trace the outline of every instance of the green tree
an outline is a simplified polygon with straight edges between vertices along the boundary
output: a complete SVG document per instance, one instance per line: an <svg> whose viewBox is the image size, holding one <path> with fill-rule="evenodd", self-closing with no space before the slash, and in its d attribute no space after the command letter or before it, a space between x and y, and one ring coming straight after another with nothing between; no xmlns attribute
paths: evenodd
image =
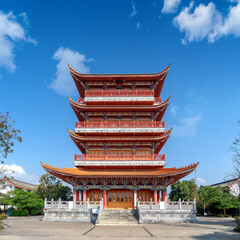
<svg viewBox="0 0 240 240"><path fill-rule="evenodd" d="M213 206L213 205L217 206L216 205L219 201L222 194L222 191L220 187L215 187L207 186L203 188L199 191L199 198L203 206L203 210L205 214L206 210L209 210L214 207Z"/></svg>
<svg viewBox="0 0 240 240"><path fill-rule="evenodd" d="M193 198L197 198L198 187L196 184L194 179L189 181L186 180L181 182L182 181L177 181L177 182L171 185L171 191L169 197L171 201L177 201L180 199L187 201L186 200L190 199L192 202Z"/></svg>
<svg viewBox="0 0 240 240"><path fill-rule="evenodd" d="M218 210L219 209L222 209L223 211L223 215L226 216L226 210L233 209L239 209L240 207L240 201L237 197L233 195L228 193L225 189L221 189L224 191L222 191L222 195L220 196L219 201L217 205Z"/></svg>
<svg viewBox="0 0 240 240"><path fill-rule="evenodd" d="M40 195L43 199L46 198L49 200L52 199L56 200L60 198L65 201L68 201L72 199L72 189L67 186L63 186L62 182L54 176L48 173L43 175L42 175L40 179L38 189L37 187L36 193Z"/></svg>
<svg viewBox="0 0 240 240"><path fill-rule="evenodd" d="M240 139L239 137L235 137L235 139L231 147L232 148L230 148L233 153L233 162L234 166L233 173L233 177L238 178L240 178ZM240 121L238 121L239 126L240 125Z"/></svg>
<svg viewBox="0 0 240 240"><path fill-rule="evenodd" d="M9 169L7 167L4 163L4 158L7 158L8 154L13 152L14 150L13 151L14 142L16 141L21 142L22 140L23 139L19 136L20 130L14 129L15 121L12 120L11 117L7 111L5 115L1 113L0 114L0 158L1 162L0 167L0 178L9 173Z"/></svg>
<svg viewBox="0 0 240 240"><path fill-rule="evenodd" d="M13 205L13 206L18 209L15 211L20 212L22 212L27 213L23 215L29 214L34 215L41 214L43 210L44 205L44 201L43 200L38 194L29 192L28 191L24 191L20 189L15 189L15 190L8 192L8 193L5 198L2 199L2 202L9 205Z"/></svg>

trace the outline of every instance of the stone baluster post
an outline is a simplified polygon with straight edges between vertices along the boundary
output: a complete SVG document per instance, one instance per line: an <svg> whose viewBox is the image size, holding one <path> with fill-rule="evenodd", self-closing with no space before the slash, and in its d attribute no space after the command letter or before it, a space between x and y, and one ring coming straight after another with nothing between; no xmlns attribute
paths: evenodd
<svg viewBox="0 0 240 240"><path fill-rule="evenodd" d="M153 207L152 198L150 198L150 209L154 208Z"/></svg>
<svg viewBox="0 0 240 240"><path fill-rule="evenodd" d="M44 203L44 209L48 208L47 207L47 198L45 196Z"/></svg>
<svg viewBox="0 0 240 240"><path fill-rule="evenodd" d="M61 198L59 198L58 204L58 208L61 208Z"/></svg>
<svg viewBox="0 0 240 240"><path fill-rule="evenodd" d="M193 202L193 211L196 212L196 199L194 197Z"/></svg>
<svg viewBox="0 0 240 240"><path fill-rule="evenodd" d="M73 199L73 209L76 209L76 202L74 198Z"/></svg>
<svg viewBox="0 0 240 240"><path fill-rule="evenodd" d="M137 205L137 192L138 191L134 190L134 209L136 209Z"/></svg>
<svg viewBox="0 0 240 240"><path fill-rule="evenodd" d="M179 198L179 210L183 209L182 208L181 203L181 198Z"/></svg>
<svg viewBox="0 0 240 240"><path fill-rule="evenodd" d="M90 207L89 198L87 198L87 207L89 210Z"/></svg>

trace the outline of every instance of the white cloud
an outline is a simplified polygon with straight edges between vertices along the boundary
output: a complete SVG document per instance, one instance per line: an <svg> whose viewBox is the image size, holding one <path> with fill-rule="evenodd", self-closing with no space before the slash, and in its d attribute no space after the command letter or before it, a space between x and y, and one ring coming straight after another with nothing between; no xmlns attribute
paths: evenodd
<svg viewBox="0 0 240 240"><path fill-rule="evenodd" d="M178 106L177 105L173 105L170 109L171 114L174 116L176 116L178 110Z"/></svg>
<svg viewBox="0 0 240 240"><path fill-rule="evenodd" d="M181 0L164 0L164 5L161 12L166 14L171 13L175 13L177 11L179 6L181 2Z"/></svg>
<svg viewBox="0 0 240 240"><path fill-rule="evenodd" d="M181 120L179 125L174 125L173 128L173 136L180 137L191 137L195 135L196 131L196 129L199 123L202 118L201 115L197 115L199 116L184 118L186 119Z"/></svg>
<svg viewBox="0 0 240 240"><path fill-rule="evenodd" d="M131 2L132 11L129 16L132 17L133 17L138 13L136 9L136 5L135 2Z"/></svg>
<svg viewBox="0 0 240 240"><path fill-rule="evenodd" d="M181 32L185 33L185 36L183 40L182 38L182 43L185 44L188 42L196 41L200 41L204 39L206 36L209 40L211 37L209 36L215 32L215 28L221 25L222 20L222 16L218 10L217 10L215 5L211 2L207 5L201 4L198 6L193 10L194 2L191 2L189 6L190 7L185 7L180 13L179 15L175 17L173 21L175 25Z"/></svg>
<svg viewBox="0 0 240 240"><path fill-rule="evenodd" d="M36 41L27 36L27 32L24 25L22 25L17 21L16 16L14 16L12 12L10 12L6 14L1 11L0 12L0 67L4 67L10 72L14 72L16 68L16 65L14 60L15 56L14 51L16 44L20 42L20 41L25 42L30 42L36 44ZM25 13L22 13L21 16L22 17L25 24L27 23L27 17Z"/></svg>
<svg viewBox="0 0 240 240"><path fill-rule="evenodd" d="M55 80L54 78L51 84L50 83L50 88L54 89L58 94L63 95L72 95L76 93L76 87L72 78L69 72L68 65L68 64L72 67L78 71L82 73L89 73L89 68L84 64L89 61L91 60L86 59L85 55L81 54L77 51L72 50L68 48L60 47L54 54L53 59L59 61L57 65L57 70Z"/></svg>
<svg viewBox="0 0 240 240"><path fill-rule="evenodd" d="M194 2L190 3L189 7L185 7L173 20L174 24L185 36L182 40L183 45L193 41L200 41L207 37L209 42L214 42L218 39L224 36L232 35L236 37L240 37L240 1L230 1L237 3L230 6L229 8L228 15L224 18L220 11L216 8L215 4L211 2L207 5L201 4L194 8Z"/></svg>
<svg viewBox="0 0 240 240"><path fill-rule="evenodd" d="M199 183L201 185L206 185L207 183L208 182L204 179L199 177L196 178L197 183Z"/></svg>
<svg viewBox="0 0 240 240"><path fill-rule="evenodd" d="M236 37L240 37L240 3L239 3L235 6L231 6L229 10L229 12L227 16L224 20L222 24L223 25L217 26L215 28L215 32L210 35L210 41L213 42L223 36L233 35Z"/></svg>
<svg viewBox="0 0 240 240"><path fill-rule="evenodd" d="M137 22L137 26L136 24L137 30L139 30L141 26L140 22Z"/></svg>
<svg viewBox="0 0 240 240"><path fill-rule="evenodd" d="M8 169L8 174L6 175L14 178L14 179L23 181L34 184L37 184L40 178L33 174L29 174L20 166L15 164L9 165L4 165L0 164L0 168L5 167L3 168Z"/></svg>

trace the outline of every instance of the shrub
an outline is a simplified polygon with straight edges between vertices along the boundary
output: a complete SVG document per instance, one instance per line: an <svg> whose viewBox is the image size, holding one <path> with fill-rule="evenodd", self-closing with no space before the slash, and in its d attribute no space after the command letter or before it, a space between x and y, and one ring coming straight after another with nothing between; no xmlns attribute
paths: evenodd
<svg viewBox="0 0 240 240"><path fill-rule="evenodd" d="M1 215L0 213L0 220L5 219L8 217L6 214L2 213Z"/></svg>
<svg viewBox="0 0 240 240"><path fill-rule="evenodd" d="M33 193L25 191L19 189L15 189L14 191L9 192L7 197L6 197L5 201L8 205L12 205L16 207L17 210L14 211L12 215L15 216L25 216L29 214L30 213L35 215L38 214L42 213L42 210L44 206L44 202L42 198L41 200L41 197L35 193Z"/></svg>
<svg viewBox="0 0 240 240"><path fill-rule="evenodd" d="M4 227L3 223L0 221L0 229L1 231Z"/></svg>
<svg viewBox="0 0 240 240"><path fill-rule="evenodd" d="M27 216L29 213L27 209L17 209L13 211L12 215L15 216Z"/></svg>
<svg viewBox="0 0 240 240"><path fill-rule="evenodd" d="M224 215L222 214L217 214L217 217L224 217Z"/></svg>
<svg viewBox="0 0 240 240"><path fill-rule="evenodd" d="M39 215L43 214L43 208L34 208L36 209L32 209L30 212L31 215Z"/></svg>
<svg viewBox="0 0 240 240"><path fill-rule="evenodd" d="M240 232L240 217L235 217L236 228L235 226L234 231Z"/></svg>

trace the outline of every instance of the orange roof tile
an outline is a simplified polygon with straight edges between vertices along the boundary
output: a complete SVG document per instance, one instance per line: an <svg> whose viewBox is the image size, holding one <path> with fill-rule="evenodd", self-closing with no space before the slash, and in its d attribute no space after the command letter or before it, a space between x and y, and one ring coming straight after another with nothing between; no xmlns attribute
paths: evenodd
<svg viewBox="0 0 240 240"><path fill-rule="evenodd" d="M68 129L71 138L74 140L83 141L116 141L114 140L121 141L147 141L147 140L151 141L156 140L156 141L165 140L170 136L172 129L172 128L160 136L128 136L130 137L123 136L117 137L119 136L80 136L74 133L73 131L69 130Z"/></svg>
<svg viewBox="0 0 240 240"><path fill-rule="evenodd" d="M136 111L142 110L148 112L161 109L168 106L168 105L170 101L170 97L163 102L159 104L146 106L140 106L136 105L132 106L110 106L112 105L105 106L98 106L86 105L78 103L77 103L70 98L68 97L70 104L74 109L88 111L93 111L93 110L102 112L103 111L113 111L115 112L120 110L129 111L138 110Z"/></svg>
<svg viewBox="0 0 240 240"><path fill-rule="evenodd" d="M71 67L68 64L70 72L70 73L79 79L84 80L98 80L102 81L111 80L117 78L124 78L127 80L132 80L137 78L139 80L158 80L165 74L169 71L170 65L170 63L164 70L158 73L152 74L86 74L80 73L76 71Z"/></svg>
<svg viewBox="0 0 240 240"><path fill-rule="evenodd" d="M56 175L54 174L61 175L79 177L110 177L114 176L125 177L129 176L130 177L162 177L179 175L181 174L186 175L195 170L197 166L199 163L179 168L168 168L144 169L143 170L137 169L104 169L98 170L94 169L76 168L60 168L52 166L47 165L49 164L42 163L42 167L51 174Z"/></svg>

